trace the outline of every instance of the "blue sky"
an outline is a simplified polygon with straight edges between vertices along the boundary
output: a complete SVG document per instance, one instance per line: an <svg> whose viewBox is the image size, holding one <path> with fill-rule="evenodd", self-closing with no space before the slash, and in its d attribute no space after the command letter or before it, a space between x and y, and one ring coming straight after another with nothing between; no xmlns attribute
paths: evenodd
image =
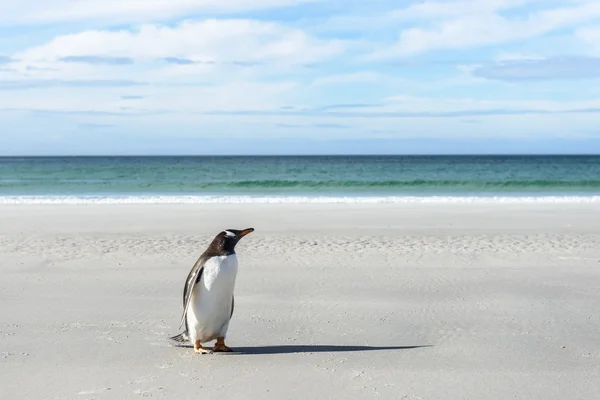
<svg viewBox="0 0 600 400"><path fill-rule="evenodd" d="M144 154L477 153L600 152L600 3L596 0L469 0L443 1L373 0L112 0L2 0L0 10L0 154Z"/></svg>

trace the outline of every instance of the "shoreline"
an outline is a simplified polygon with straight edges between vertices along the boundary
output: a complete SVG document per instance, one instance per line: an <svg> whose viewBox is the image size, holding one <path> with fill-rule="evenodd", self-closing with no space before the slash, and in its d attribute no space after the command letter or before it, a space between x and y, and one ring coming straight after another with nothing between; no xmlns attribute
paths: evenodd
<svg viewBox="0 0 600 400"><path fill-rule="evenodd" d="M501 195L484 194L466 195L459 194L453 195L402 195L398 196L386 195L311 195L49 195L42 196L32 195L0 195L0 206L7 205L80 205L93 204L100 205L123 204L141 205L216 204L360 204L489 204L574 204L596 203L600 205L600 194L539 194L533 195L525 194Z"/></svg>

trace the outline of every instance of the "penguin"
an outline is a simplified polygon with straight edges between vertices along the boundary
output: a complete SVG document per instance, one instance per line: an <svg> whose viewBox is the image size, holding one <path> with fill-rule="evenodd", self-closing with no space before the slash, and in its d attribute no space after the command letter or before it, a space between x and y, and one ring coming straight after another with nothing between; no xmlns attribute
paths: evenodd
<svg viewBox="0 0 600 400"><path fill-rule="evenodd" d="M211 243L198 259L187 276L183 292L183 313L179 328L185 323L185 331L170 338L177 342L192 342L195 352L199 354L209 354L213 352L232 352L231 348L225 345L225 340L229 325L234 309L234 290L238 267L238 260L234 248L241 238L254 231L253 227L242 230L228 229L218 233ZM212 351L203 347L202 344L217 339Z"/></svg>

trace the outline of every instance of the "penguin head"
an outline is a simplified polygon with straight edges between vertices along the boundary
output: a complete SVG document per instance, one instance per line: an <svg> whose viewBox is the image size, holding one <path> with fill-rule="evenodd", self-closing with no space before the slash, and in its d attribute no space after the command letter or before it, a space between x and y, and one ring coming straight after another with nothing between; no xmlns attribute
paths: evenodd
<svg viewBox="0 0 600 400"><path fill-rule="evenodd" d="M210 248L215 252L220 255L225 255L234 253L235 247L239 240L248 234L254 231L253 227L242 230L232 229L227 229L221 232L216 236L211 244Z"/></svg>

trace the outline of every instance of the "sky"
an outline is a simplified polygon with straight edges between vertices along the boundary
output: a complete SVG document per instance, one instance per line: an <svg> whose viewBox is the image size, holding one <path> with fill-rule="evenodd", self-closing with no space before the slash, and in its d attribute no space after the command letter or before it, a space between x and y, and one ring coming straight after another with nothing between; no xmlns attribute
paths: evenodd
<svg viewBox="0 0 600 400"><path fill-rule="evenodd" d="M197 0L1 0L0 5L0 155L206 154L509 153L600 153L600 0L585 0Z"/></svg>

